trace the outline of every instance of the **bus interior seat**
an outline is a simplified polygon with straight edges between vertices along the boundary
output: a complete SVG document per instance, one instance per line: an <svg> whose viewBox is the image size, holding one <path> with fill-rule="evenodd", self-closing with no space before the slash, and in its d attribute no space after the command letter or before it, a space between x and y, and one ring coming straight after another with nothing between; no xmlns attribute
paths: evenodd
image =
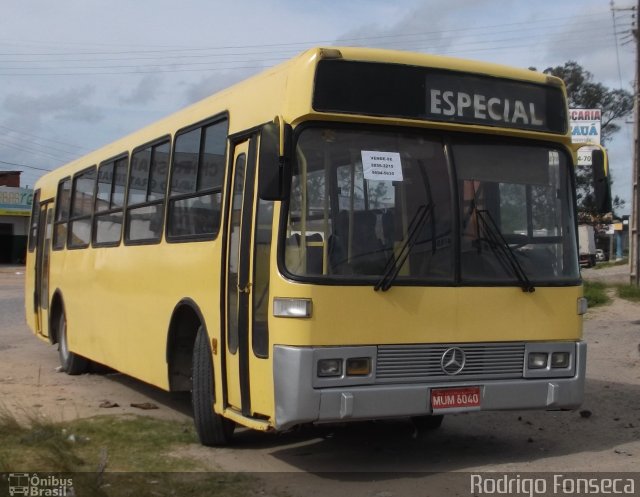
<svg viewBox="0 0 640 497"><path fill-rule="evenodd" d="M354 272L358 274L381 274L384 268L386 261L384 246L382 242L376 234L377 214L371 211L360 211L354 213L354 221L352 245L352 263L354 268Z"/></svg>
<svg viewBox="0 0 640 497"><path fill-rule="evenodd" d="M321 275L323 272L323 240L322 235L318 233L314 233L306 236L306 257L307 267L306 274Z"/></svg>
<svg viewBox="0 0 640 497"><path fill-rule="evenodd" d="M333 236L331 238L329 247L330 257L333 272L337 274L380 274L383 270L387 259L384 245L376 233L377 215L374 211L353 211L353 230L351 244L350 264L348 260L349 248L349 213L346 209L339 212Z"/></svg>
<svg viewBox="0 0 640 497"><path fill-rule="evenodd" d="M306 269L305 274L315 275L319 275L323 273L323 239L321 234L314 233L306 236ZM288 253L297 252L297 261L301 272L302 268L302 253L301 242L302 238L300 234L296 233L287 238L286 244L289 248ZM296 265L288 262L287 265L294 268Z"/></svg>
<svg viewBox="0 0 640 497"><path fill-rule="evenodd" d="M390 209L384 212L381 216L382 232L384 240L383 241L384 248L388 251L393 249L395 237L395 226L394 211Z"/></svg>

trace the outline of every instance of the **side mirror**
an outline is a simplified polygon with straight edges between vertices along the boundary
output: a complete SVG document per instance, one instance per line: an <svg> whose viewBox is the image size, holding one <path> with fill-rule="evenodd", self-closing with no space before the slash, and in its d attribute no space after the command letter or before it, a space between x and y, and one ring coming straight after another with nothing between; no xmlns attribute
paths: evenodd
<svg viewBox="0 0 640 497"><path fill-rule="evenodd" d="M291 173L290 168L290 156L289 151L291 139L291 125L285 124L283 118L279 117L274 121L263 126L260 132L258 194L260 199L269 201L284 200L288 197Z"/></svg>
<svg viewBox="0 0 640 497"><path fill-rule="evenodd" d="M595 206L596 209L599 214L605 214L612 211L612 203L610 185L608 174L608 162L606 153L603 149L599 148L592 151L592 176Z"/></svg>

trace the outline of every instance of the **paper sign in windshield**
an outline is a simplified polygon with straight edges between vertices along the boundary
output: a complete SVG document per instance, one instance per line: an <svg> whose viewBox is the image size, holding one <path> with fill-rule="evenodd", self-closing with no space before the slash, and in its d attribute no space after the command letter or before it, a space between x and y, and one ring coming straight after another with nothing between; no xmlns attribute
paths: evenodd
<svg viewBox="0 0 640 497"><path fill-rule="evenodd" d="M387 181L402 181L403 179L400 154L396 152L391 152L369 151L361 150L364 178L368 180Z"/></svg>

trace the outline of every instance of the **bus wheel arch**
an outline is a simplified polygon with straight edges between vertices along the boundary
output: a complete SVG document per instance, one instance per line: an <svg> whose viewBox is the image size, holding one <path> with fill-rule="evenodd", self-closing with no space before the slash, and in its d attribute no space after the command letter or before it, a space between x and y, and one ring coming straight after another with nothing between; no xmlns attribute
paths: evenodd
<svg viewBox="0 0 640 497"><path fill-rule="evenodd" d="M58 288L54 293L50 304L49 323L49 340L52 345L57 344L59 339L59 331L58 329L59 325L60 313L65 313L64 303L61 292Z"/></svg>
<svg viewBox="0 0 640 497"><path fill-rule="evenodd" d="M227 445L230 441L236 424L214 412L215 387L211 346L203 316L197 304L190 299L183 299L174 309L169 328L167 340L167 357L170 391L190 391L194 416L194 424L200 441L203 445L212 446Z"/></svg>
<svg viewBox="0 0 640 497"><path fill-rule="evenodd" d="M227 446L231 441L236 423L215 412L213 407L215 399L214 375L210 340L205 327L201 326L197 334L193 352L193 372L192 405L194 416L194 423L199 440L204 446Z"/></svg>
<svg viewBox="0 0 640 497"><path fill-rule="evenodd" d="M51 311L50 316L50 340L52 344L57 343L60 362L63 371L70 375L78 375L88 372L91 362L90 360L71 351L68 346L67 335L67 322L66 313L63 300L60 292L56 290L50 306Z"/></svg>
<svg viewBox="0 0 640 497"><path fill-rule="evenodd" d="M191 391L191 384L193 351L198 331L201 326L205 326L204 319L198 306L192 299L184 298L175 307L171 319L168 332L166 346L166 358L168 369L169 390L173 392Z"/></svg>

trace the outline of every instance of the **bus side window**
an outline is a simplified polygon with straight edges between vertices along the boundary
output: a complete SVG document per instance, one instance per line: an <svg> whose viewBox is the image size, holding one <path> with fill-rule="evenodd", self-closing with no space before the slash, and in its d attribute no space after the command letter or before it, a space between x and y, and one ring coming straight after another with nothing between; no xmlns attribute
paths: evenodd
<svg viewBox="0 0 640 497"><path fill-rule="evenodd" d="M67 244L69 248L84 248L88 247L91 239L91 220L94 203L94 197L97 174L94 166L79 173L74 177L71 204L71 209L69 221L69 227L67 235Z"/></svg>
<svg viewBox="0 0 640 497"><path fill-rule="evenodd" d="M167 237L174 240L193 238L210 238L216 236L219 230L222 192L228 123L226 119L181 133L176 136L172 168Z"/></svg>
<svg viewBox="0 0 640 497"><path fill-rule="evenodd" d="M118 159L105 162L99 167L93 231L93 245L98 246L118 246L121 238L123 215L124 194L126 182L128 157Z"/></svg>
<svg viewBox="0 0 640 497"><path fill-rule="evenodd" d="M129 177L126 230L125 243L155 243L161 239L163 228L165 197L167 178L169 168L170 140L165 141L134 151L132 156Z"/></svg>
<svg viewBox="0 0 640 497"><path fill-rule="evenodd" d="M67 178L60 181L57 192L56 201L56 205L54 222L53 245L53 249L55 250L64 249L67 237L67 231L70 208L71 188L71 178Z"/></svg>

